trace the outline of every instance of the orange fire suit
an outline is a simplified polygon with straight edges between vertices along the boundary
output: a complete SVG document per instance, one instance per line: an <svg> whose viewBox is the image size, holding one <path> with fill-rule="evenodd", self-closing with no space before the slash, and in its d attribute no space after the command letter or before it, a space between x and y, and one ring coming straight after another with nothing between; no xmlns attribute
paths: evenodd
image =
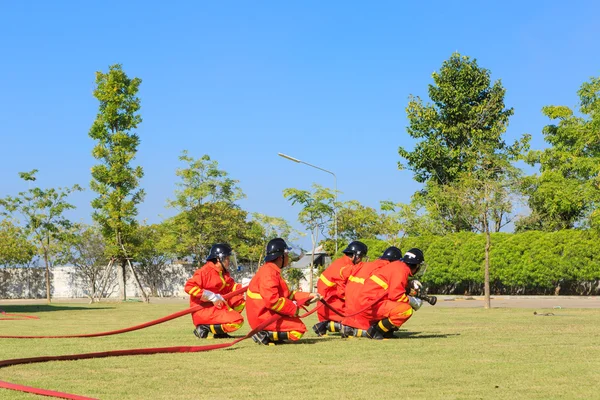
<svg viewBox="0 0 600 400"><path fill-rule="evenodd" d="M229 273L225 270L220 271L214 263L209 261L202 267L195 271L194 275L187 281L184 287L185 292L190 295L190 306L202 305L203 308L193 313L192 318L195 326L203 324L221 324L224 332L232 332L238 329L243 325L244 319L240 313L244 309L245 303L243 294L236 295L227 300L227 307L218 308L209 302L204 302L201 300L204 290L210 291L216 294L224 295L241 288L241 284L234 282Z"/></svg>
<svg viewBox="0 0 600 400"><path fill-rule="evenodd" d="M387 317L394 326L399 327L409 319L413 313L406 291L408 284L408 278L411 274L409 266L400 261L389 262L373 270L371 276L364 280L364 284L358 291L351 311L347 309L347 313L358 311L368 307L365 311L353 317L345 318L342 324L361 329L367 329L371 325Z"/></svg>
<svg viewBox="0 0 600 400"><path fill-rule="evenodd" d="M346 283L354 266L353 262L351 257L345 255L336 260L326 269L322 273L317 284L317 291L327 302L331 306L342 313L344 313L345 303L345 291ZM340 316L326 307L320 306L317 311L319 321L334 321L341 322L343 317Z"/></svg>
<svg viewBox="0 0 600 400"><path fill-rule="evenodd" d="M293 300L303 300L309 296L309 293L304 292L290 291L286 283L281 275L281 269L275 264L270 261L261 266L249 284L247 292L247 302L246 313L250 326L253 329L274 315L279 314L282 318L264 328L265 331L284 332L288 332L288 336L289 340L295 341L301 338L306 331L306 327L302 321L297 316L300 310Z"/></svg>

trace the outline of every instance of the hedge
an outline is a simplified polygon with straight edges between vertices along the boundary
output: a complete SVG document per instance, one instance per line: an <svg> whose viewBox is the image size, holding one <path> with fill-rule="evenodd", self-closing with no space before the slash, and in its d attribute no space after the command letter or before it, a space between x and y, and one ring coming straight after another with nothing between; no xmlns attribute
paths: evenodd
<svg viewBox="0 0 600 400"><path fill-rule="evenodd" d="M494 233L491 237L490 280L492 294L509 294L513 295L534 294L594 295L600 294L600 238L596 232L582 230L563 230L555 232L545 232L533 231L515 234L503 233ZM427 268L421 280L426 283L430 293L445 294L478 295L483 293L485 246L485 235L463 232L444 236L404 238L400 245L403 252L414 246L424 250ZM390 244L379 240L363 240L369 247L369 256L371 260L380 256Z"/></svg>

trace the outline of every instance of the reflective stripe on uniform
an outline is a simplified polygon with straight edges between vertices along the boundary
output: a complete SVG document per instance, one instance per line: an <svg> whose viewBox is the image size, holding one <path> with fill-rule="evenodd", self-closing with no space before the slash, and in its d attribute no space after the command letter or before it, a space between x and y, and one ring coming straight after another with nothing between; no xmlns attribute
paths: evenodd
<svg viewBox="0 0 600 400"><path fill-rule="evenodd" d="M253 292L249 290L248 289L246 293L247 295L247 296L253 299L262 299L262 296L258 293Z"/></svg>
<svg viewBox="0 0 600 400"><path fill-rule="evenodd" d="M237 311L238 312L244 311L243 310L245 306L245 302L244 302L239 305L233 308L233 310Z"/></svg>
<svg viewBox="0 0 600 400"><path fill-rule="evenodd" d="M399 302L408 302L408 296L406 294L402 294L398 300L396 301Z"/></svg>
<svg viewBox="0 0 600 400"><path fill-rule="evenodd" d="M351 275L348 280L356 283L363 284L364 284L364 278L359 278L352 275Z"/></svg>
<svg viewBox="0 0 600 400"><path fill-rule="evenodd" d="M219 271L219 276L222 282L222 285L220 289L219 290L219 291L223 289L226 285L226 282L223 276L222 271Z"/></svg>
<svg viewBox="0 0 600 400"><path fill-rule="evenodd" d="M270 308L276 312L278 312L284 307L285 303L285 298L279 298L277 301L277 302Z"/></svg>
<svg viewBox="0 0 600 400"><path fill-rule="evenodd" d="M298 291L294 290L289 294L289 299L292 300L294 300L294 297L297 292Z"/></svg>
<svg viewBox="0 0 600 400"><path fill-rule="evenodd" d="M390 330L384 326L382 322L384 321L382 320L378 322L379 329L380 327L384 332L388 332Z"/></svg>
<svg viewBox="0 0 600 400"><path fill-rule="evenodd" d="M195 296L199 293L202 289L196 286L197 287L192 288L189 292L190 295Z"/></svg>
<svg viewBox="0 0 600 400"><path fill-rule="evenodd" d="M322 274L321 274L319 279L326 285L329 287L331 287L335 285L336 284L330 281Z"/></svg>
<svg viewBox="0 0 600 400"><path fill-rule="evenodd" d="M296 331L292 331L288 332L288 338L291 340L299 340L303 335L303 333Z"/></svg>
<svg viewBox="0 0 600 400"><path fill-rule="evenodd" d="M386 290L388 289L388 284L385 282L380 278L375 275L373 275L369 278Z"/></svg>

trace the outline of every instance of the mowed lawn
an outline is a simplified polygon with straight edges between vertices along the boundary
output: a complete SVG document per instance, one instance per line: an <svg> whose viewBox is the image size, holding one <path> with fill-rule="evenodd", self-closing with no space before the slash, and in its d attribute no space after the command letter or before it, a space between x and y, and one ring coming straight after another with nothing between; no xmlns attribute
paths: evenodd
<svg viewBox="0 0 600 400"><path fill-rule="evenodd" d="M316 321L315 315L305 319L309 330L300 343L265 347L248 340L228 349L197 353L120 357L77 361L52 362L0 368L0 380L104 399L279 399L540 399L600 399L600 309L536 310L540 312L553 312L556 316L534 316L532 309L501 309L443 308L424 305L392 340L342 339L335 335L319 339L310 328ZM4 335L41 335L87 333L123 328L158 318L183 309L183 304L104 303L99 305L61 304L47 306L0 306L5 311L39 315L40 320L0 321L0 332ZM143 330L114 336L83 339L42 339L28 340L0 339L0 359L68 354L148 347L183 346L218 343L222 340L198 340L190 333L193 327L189 315ZM0 399L39 399L43 397L0 389ZM240 333L250 330L245 325Z"/></svg>

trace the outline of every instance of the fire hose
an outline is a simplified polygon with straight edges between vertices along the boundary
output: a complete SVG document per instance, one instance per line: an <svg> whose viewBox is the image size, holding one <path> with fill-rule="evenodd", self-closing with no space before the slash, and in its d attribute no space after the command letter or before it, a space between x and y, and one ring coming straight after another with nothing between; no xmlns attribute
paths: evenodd
<svg viewBox="0 0 600 400"><path fill-rule="evenodd" d="M183 346L133 349L57 356L45 356L4 360L0 360L0 368L17 365L53 361L60 361L135 355L144 355L174 353L188 353L208 351L230 347L252 336L274 322L283 317L277 314L257 326L244 336L231 342L200 346ZM134 331L162 323L191 313L203 307L195 306L146 323L123 329L98 333L69 335L43 336L0 336L0 338L26 339L45 338L77 338L105 336ZM21 385L0 381L0 388L26 392L51 397L74 400L98 400L93 398ZM311 310L299 316L299 318L304 318L314 313L323 304L339 315L347 317L359 314L371 306L350 315L344 315L338 310L326 303L326 299L321 299L321 303ZM247 286L225 295L226 299L246 291ZM297 302L302 309L308 298ZM27 317L37 319L37 317Z"/></svg>

